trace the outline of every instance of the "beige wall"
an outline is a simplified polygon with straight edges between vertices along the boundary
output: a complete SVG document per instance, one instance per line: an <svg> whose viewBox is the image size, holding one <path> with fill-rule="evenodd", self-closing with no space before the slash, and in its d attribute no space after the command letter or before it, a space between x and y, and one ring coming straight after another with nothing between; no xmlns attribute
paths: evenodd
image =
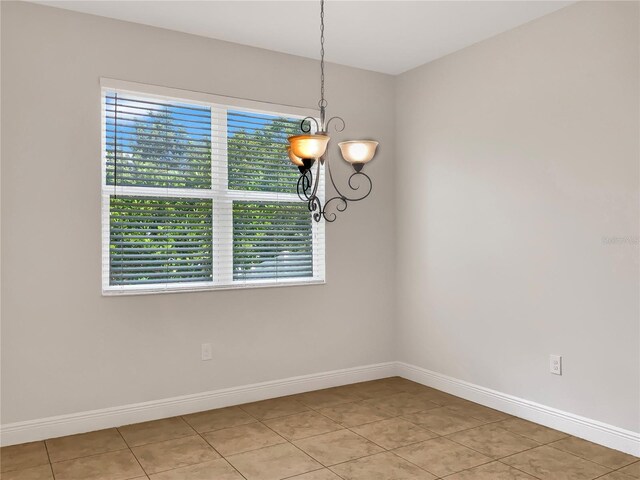
<svg viewBox="0 0 640 480"><path fill-rule="evenodd" d="M316 61L148 27L24 3L2 2L2 393L2 424L138 402L293 376L393 360L392 329L394 285L394 233L387 226L393 224L394 198L394 132L393 77L334 65L327 65L327 91L330 113L343 116L349 126L343 135L372 137L381 141L380 153L368 169L376 184L370 200L350 207L337 222L327 228L327 285L318 286L102 298L101 293L100 199L100 76L272 102L314 107L318 93L318 65ZM200 361L200 344L212 342L214 361Z"/></svg>
<svg viewBox="0 0 640 480"><path fill-rule="evenodd" d="M493 389L635 431L640 431L640 336L638 240L639 230L639 18L637 2L582 2L401 75L397 83L397 179L399 346L400 360ZM549 374L550 353L564 355L564 376ZM603 238L629 236L628 243L606 245Z"/></svg>

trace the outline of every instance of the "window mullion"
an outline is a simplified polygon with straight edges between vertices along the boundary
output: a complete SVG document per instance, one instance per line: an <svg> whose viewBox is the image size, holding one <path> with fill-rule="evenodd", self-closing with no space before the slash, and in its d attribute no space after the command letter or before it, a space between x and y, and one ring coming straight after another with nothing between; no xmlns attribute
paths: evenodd
<svg viewBox="0 0 640 480"><path fill-rule="evenodd" d="M178 188L156 187L148 187L126 186L118 185L117 189L112 185L103 185L103 193L111 195L126 196L138 196L176 198L213 198L214 195L212 189L198 189Z"/></svg>
<svg viewBox="0 0 640 480"><path fill-rule="evenodd" d="M223 108L212 106L211 136L212 140L211 153L211 172L213 199L213 236L212 243L213 249L214 283L218 285L228 285L232 283L233 277L232 273L233 267L233 234L232 201L228 198L227 137L227 110Z"/></svg>
<svg viewBox="0 0 640 480"><path fill-rule="evenodd" d="M251 200L265 202L263 201L274 202L296 202L301 200L296 194L291 194L275 192L254 191L248 190L236 190L228 189L227 194L228 198L239 200Z"/></svg>

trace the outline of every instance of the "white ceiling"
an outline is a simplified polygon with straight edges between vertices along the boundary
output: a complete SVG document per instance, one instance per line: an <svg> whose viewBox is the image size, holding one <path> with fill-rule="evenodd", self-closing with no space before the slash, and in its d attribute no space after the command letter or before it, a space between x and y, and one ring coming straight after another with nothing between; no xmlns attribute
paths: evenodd
<svg viewBox="0 0 640 480"><path fill-rule="evenodd" d="M326 60L332 62L390 74L398 74L557 10L574 1L525 0L521 1L350 1L328 0L325 7L326 39ZM37 3L214 38L311 58L319 58L319 1L300 0L296 1L189 1L106 1L48 0Z"/></svg>

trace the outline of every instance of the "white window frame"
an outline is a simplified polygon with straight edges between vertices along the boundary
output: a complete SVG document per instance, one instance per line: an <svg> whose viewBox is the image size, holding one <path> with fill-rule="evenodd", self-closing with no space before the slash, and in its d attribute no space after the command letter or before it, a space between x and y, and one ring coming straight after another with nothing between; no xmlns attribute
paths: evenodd
<svg viewBox="0 0 640 480"><path fill-rule="evenodd" d="M275 104L250 100L106 78L101 78L101 192L102 214L102 294L106 296L182 292L322 284L326 283L325 272L325 221L315 222L312 218L313 266L313 277L281 279L263 279L233 280L233 231L232 208L233 200L285 202L301 202L296 193L265 192L228 189L226 135L220 136L214 133L213 129L226 128L226 113L228 109L301 118L318 116L318 109ZM106 117L104 96L107 91L129 94L206 106L211 108L212 123L211 152L212 183L210 189L120 186L107 185L106 164ZM110 285L110 197L116 193L120 196L145 196L159 198L188 198L211 199L213 203L214 246L213 251L213 282L173 282L137 285ZM324 201L324 180L318 188L320 200ZM227 263L216 260L220 256L231 260ZM214 122L215 116L225 121ZM222 139L216 144L216 138Z"/></svg>

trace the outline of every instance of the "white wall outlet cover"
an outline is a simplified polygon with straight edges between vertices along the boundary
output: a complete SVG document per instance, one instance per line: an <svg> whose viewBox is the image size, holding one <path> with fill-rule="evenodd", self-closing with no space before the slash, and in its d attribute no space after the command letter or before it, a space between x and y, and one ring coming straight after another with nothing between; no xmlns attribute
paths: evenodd
<svg viewBox="0 0 640 480"><path fill-rule="evenodd" d="M558 375L562 375L562 356L558 355L555 355L551 354L550 357L550 372L553 374Z"/></svg>
<svg viewBox="0 0 640 480"><path fill-rule="evenodd" d="M210 343L203 343L201 347L201 358L203 361L212 359L212 348Z"/></svg>

